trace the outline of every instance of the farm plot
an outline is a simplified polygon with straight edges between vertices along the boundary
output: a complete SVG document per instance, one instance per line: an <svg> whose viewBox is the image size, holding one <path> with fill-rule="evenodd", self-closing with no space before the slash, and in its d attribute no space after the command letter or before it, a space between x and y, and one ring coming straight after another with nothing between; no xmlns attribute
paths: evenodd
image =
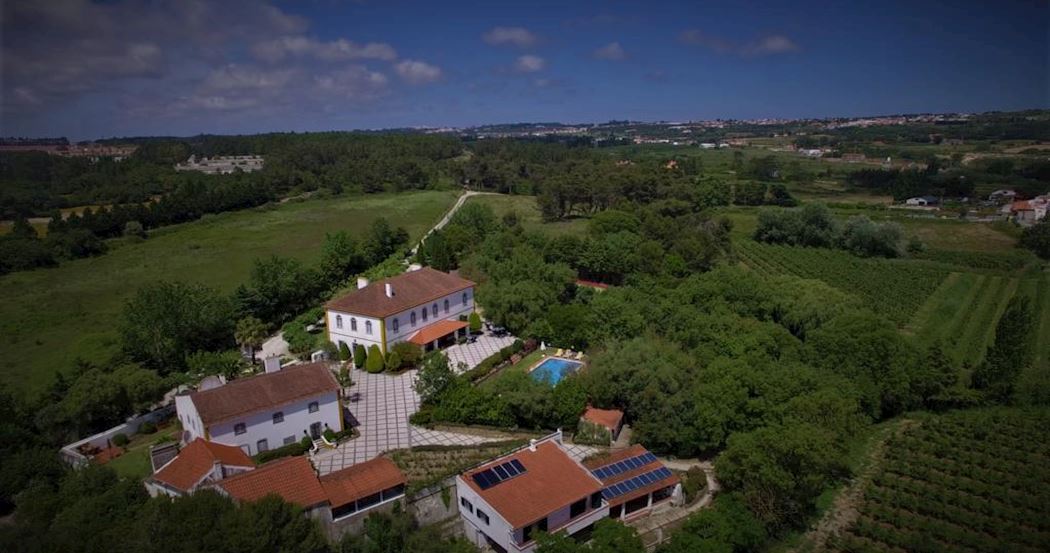
<svg viewBox="0 0 1050 553"><path fill-rule="evenodd" d="M941 265L922 261L860 258L843 251L825 249L763 244L748 240L739 240L734 245L745 264L764 274L792 274L800 277L821 280L835 287L858 296L873 310L903 326L911 320L916 311L951 273Z"/></svg>
<svg viewBox="0 0 1050 553"><path fill-rule="evenodd" d="M897 551L926 552L1043 552L1050 541L1050 518L1045 516L1046 505L1050 504L1050 410L995 409L966 411L927 419L888 442L886 455L864 493L856 520L831 543L833 550L854 552Z"/></svg>

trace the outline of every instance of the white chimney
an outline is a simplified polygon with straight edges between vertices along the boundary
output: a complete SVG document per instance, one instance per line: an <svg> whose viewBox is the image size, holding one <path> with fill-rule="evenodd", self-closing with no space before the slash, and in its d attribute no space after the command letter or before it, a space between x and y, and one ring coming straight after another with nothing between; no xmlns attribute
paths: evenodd
<svg viewBox="0 0 1050 553"><path fill-rule="evenodd" d="M529 444L529 450L533 452L537 451L536 450L536 443L537 443L535 439L530 439Z"/></svg>
<svg viewBox="0 0 1050 553"><path fill-rule="evenodd" d="M385 293L388 298L392 298L394 295L394 293L392 285L389 282L385 284Z"/></svg>
<svg viewBox="0 0 1050 553"><path fill-rule="evenodd" d="M360 289L367 287L369 283L368 279L363 277L359 277L357 280L357 288Z"/></svg>
<svg viewBox="0 0 1050 553"><path fill-rule="evenodd" d="M264 359L264 369L265 373L271 373L278 372L281 368L281 362L279 356L272 356Z"/></svg>
<svg viewBox="0 0 1050 553"><path fill-rule="evenodd" d="M422 265L418 263L414 263L409 265L407 271L405 272L410 272L417 271L421 269L422 269Z"/></svg>

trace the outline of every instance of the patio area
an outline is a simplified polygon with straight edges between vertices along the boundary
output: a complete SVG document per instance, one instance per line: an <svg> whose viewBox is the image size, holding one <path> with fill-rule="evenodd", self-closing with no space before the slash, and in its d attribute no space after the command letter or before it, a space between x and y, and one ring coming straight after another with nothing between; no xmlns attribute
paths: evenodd
<svg viewBox="0 0 1050 553"><path fill-rule="evenodd" d="M495 354L501 349L510 345L515 341L516 337L508 334L502 337L495 336L490 333L478 335L475 342L453 345L447 348L445 352L454 371L458 373L463 373L458 368L460 363L466 364L466 370L474 368L486 358Z"/></svg>

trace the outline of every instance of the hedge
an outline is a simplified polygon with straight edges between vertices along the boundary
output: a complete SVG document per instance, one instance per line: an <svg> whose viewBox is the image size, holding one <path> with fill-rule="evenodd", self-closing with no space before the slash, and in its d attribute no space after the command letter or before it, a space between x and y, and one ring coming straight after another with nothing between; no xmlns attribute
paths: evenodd
<svg viewBox="0 0 1050 553"><path fill-rule="evenodd" d="M377 345L372 345L369 349L365 364L365 370L370 373L379 373L383 371L385 363L382 352Z"/></svg>
<svg viewBox="0 0 1050 553"><path fill-rule="evenodd" d="M285 457L302 455L308 452L312 446L312 441L309 437L304 436L301 441L285 445L279 448L259 453L254 456L254 460L258 463L262 464L273 460Z"/></svg>
<svg viewBox="0 0 1050 553"><path fill-rule="evenodd" d="M355 344L353 352L354 363L357 368L360 369L364 368L366 361L367 356L365 347L360 344Z"/></svg>
<svg viewBox="0 0 1050 553"><path fill-rule="evenodd" d="M513 355L522 352L525 348L525 344L521 339L516 339L512 344L501 349L496 353L485 359L474 368L465 372L464 376L473 382L485 377L495 369L510 360Z"/></svg>

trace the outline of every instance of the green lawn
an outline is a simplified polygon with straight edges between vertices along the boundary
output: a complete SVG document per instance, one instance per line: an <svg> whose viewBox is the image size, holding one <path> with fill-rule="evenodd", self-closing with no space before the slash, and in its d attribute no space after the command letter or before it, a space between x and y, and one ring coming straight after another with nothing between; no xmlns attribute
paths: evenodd
<svg viewBox="0 0 1050 553"><path fill-rule="evenodd" d="M419 192L317 199L209 216L196 222L159 229L142 243L120 243L108 255L68 262L58 267L0 276L0 380L24 391L37 391L48 384L54 371L68 370L76 358L103 361L118 348L116 327L123 304L140 285L164 279L198 282L229 292L247 279L253 260L274 254L315 261L326 233L344 230L360 235L377 217L384 216L394 225L404 226L415 239L436 222L451 205L457 193L448 191Z"/></svg>
<svg viewBox="0 0 1050 553"><path fill-rule="evenodd" d="M528 230L542 230L547 233L558 234L582 234L586 231L588 219L582 218L577 218L549 223L543 221L536 200L536 196L486 195L472 197L466 201L489 206L500 217L509 212L514 212L518 215L521 225Z"/></svg>
<svg viewBox="0 0 1050 553"><path fill-rule="evenodd" d="M552 348L548 348L546 352L537 350L527 355L518 362L499 371L499 373L481 382L480 387L491 387L498 380L509 374L519 372L525 372L530 367L546 355L552 354L556 350Z"/></svg>

